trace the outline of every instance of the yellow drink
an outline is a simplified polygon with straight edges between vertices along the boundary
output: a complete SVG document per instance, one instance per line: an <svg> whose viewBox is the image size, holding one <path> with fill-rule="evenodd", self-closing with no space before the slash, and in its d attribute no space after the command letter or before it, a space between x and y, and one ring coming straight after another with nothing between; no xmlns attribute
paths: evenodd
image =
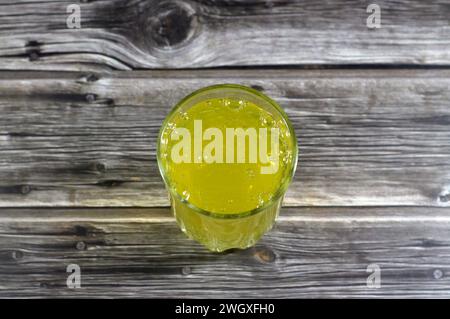
<svg viewBox="0 0 450 319"><path fill-rule="evenodd" d="M182 230L211 250L222 251L231 248L243 248L251 246L274 224L283 196L295 170L297 155L297 146L295 136L286 116L274 102L257 91L237 85L220 85L203 89L193 93L178 104L166 119L161 130L158 142L158 161L161 172L168 188L173 211Z"/></svg>

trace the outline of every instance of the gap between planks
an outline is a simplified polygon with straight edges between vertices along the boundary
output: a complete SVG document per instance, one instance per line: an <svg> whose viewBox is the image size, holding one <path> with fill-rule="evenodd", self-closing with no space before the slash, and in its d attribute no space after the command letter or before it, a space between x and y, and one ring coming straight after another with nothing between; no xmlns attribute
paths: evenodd
<svg viewBox="0 0 450 319"><path fill-rule="evenodd" d="M390 207L283 207L277 220L279 222L304 222L369 223L382 223L386 222L399 223L432 222L450 222L450 208L423 207L417 206L394 206ZM120 223L171 223L176 221L168 207L150 207L148 208L0 208L0 223L17 222L97 222Z"/></svg>

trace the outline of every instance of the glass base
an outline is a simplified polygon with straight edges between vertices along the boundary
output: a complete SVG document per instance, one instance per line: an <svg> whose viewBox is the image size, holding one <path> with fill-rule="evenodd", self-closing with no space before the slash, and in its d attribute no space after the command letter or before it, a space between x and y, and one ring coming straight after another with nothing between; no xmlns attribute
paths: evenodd
<svg viewBox="0 0 450 319"><path fill-rule="evenodd" d="M172 210L182 231L190 237L203 245L211 251L220 252L230 249L236 248L243 249L253 246L264 234L272 228L278 215L282 200L282 197L263 210L251 215L235 217L237 215L230 215L230 218L223 214L221 217L209 216L199 212L193 209L173 196L171 196Z"/></svg>

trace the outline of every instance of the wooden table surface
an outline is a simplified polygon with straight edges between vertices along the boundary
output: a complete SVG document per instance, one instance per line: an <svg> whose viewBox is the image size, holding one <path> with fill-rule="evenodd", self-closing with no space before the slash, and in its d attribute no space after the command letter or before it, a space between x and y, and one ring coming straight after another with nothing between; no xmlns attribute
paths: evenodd
<svg viewBox="0 0 450 319"><path fill-rule="evenodd" d="M381 29L369 29L366 25L368 1L240 1L128 0L79 1L81 29L67 29L67 7L75 1L30 1L2 0L0 10L0 297L393 297L450 297L450 2L446 0L376 0L381 9ZM156 137L163 118L180 98L201 87L219 83L237 83L251 86L274 98L286 111L294 125L299 142L298 170L285 198L278 223L254 248L214 254L182 234L168 208L167 194L157 168L155 153ZM70 263L81 267L81 288L69 289L66 284ZM373 264L380 268L380 288L366 284Z"/></svg>

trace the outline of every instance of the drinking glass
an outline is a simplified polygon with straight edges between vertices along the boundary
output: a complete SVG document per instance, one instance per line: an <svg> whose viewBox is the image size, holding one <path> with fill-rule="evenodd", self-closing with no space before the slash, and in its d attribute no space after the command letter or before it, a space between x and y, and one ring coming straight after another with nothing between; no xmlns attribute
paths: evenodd
<svg viewBox="0 0 450 319"><path fill-rule="evenodd" d="M246 248L254 245L274 224L279 213L283 198L295 172L298 152L296 136L288 117L277 103L262 93L246 86L234 84L222 84L204 88L194 92L183 99L173 108L163 123L157 140L157 158L159 169L168 191L172 210L181 229L188 236L206 246L209 250L218 252L234 248ZM170 159L170 154L173 149L168 139L177 135L174 131L179 127L181 122L192 131L196 120L203 117L204 122L221 127L225 133L225 123L236 121L247 130L253 123L261 123L255 129L280 127L279 140L283 146L278 148L282 154L277 161L278 168L277 175L269 176L257 175L259 171L248 169L241 169L239 165L251 165L240 163L217 163L209 168L207 163L176 163ZM265 199L258 202L252 207L252 201L243 199L260 196L254 189L264 188L272 190L264 193ZM245 181L251 180L252 176L261 180L267 185L254 184ZM248 158L251 151L249 136L245 153ZM233 192L244 185L246 187L244 192ZM196 171L200 164L203 171ZM228 209L222 208L231 203ZM193 198L196 193L197 203ZM230 186L230 180L235 184ZM273 147L272 152L277 149Z"/></svg>

